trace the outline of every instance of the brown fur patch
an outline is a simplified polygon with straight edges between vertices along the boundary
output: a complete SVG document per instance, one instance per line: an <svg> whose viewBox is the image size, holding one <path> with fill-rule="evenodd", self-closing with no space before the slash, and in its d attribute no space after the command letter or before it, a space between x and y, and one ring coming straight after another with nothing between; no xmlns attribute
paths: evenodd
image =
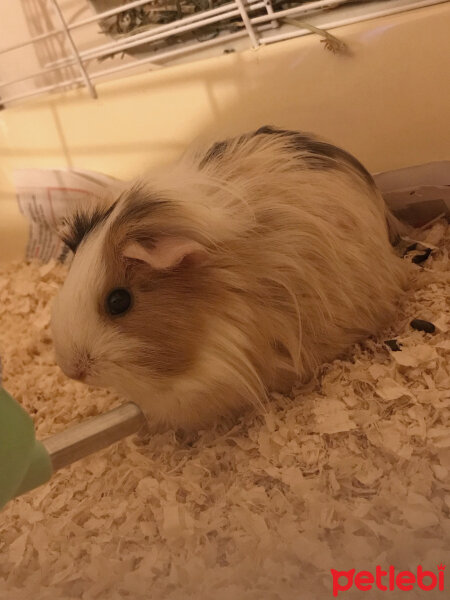
<svg viewBox="0 0 450 600"><path fill-rule="evenodd" d="M166 213L167 203L163 201L139 198L136 189L130 196L106 237L104 247L104 259L106 267L105 284L100 296L98 309L102 318L113 324L125 334L142 342L142 351L134 358L136 364L146 368L156 376L173 376L186 372L194 363L204 337L206 304L216 301L211 289L207 266L185 261L173 269L158 272L142 261L124 258L121 252L126 243L134 241L151 246L158 232L152 226L152 218L158 212ZM133 297L133 305L129 312L113 317L106 311L106 299L112 290L121 287L128 289Z"/></svg>

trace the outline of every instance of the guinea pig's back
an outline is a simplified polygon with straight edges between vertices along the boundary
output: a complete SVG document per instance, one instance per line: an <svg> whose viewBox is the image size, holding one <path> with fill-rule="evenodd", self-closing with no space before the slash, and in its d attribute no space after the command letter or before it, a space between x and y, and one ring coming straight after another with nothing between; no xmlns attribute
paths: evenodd
<svg viewBox="0 0 450 600"><path fill-rule="evenodd" d="M199 170L226 182L245 202L248 210L240 209L249 216L249 235L237 237L231 245L232 253L237 258L231 267L227 250L227 268L233 270L234 287L241 281L240 298L245 297L256 329L263 331L265 339L278 340L276 345L290 356L298 373L305 376L310 375L315 366L338 355L352 343L376 332L390 321L395 310L396 302L407 278L405 265L395 254L389 241L388 210L370 175L358 161L343 150L304 134L262 127L258 132L213 145L198 161ZM293 331L298 332L298 351L294 349Z"/></svg>

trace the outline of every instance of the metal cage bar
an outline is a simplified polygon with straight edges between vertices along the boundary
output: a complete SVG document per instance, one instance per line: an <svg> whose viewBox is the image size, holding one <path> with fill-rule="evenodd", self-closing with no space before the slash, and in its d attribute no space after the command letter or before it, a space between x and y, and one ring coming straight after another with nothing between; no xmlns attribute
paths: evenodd
<svg viewBox="0 0 450 600"><path fill-rule="evenodd" d="M259 41L254 28L253 27L246 8L242 0L235 0L236 3L243 22L244 24L253 46L255 48L259 46Z"/></svg>
<svg viewBox="0 0 450 600"><path fill-rule="evenodd" d="M61 23L61 25L66 35L67 40L69 44L72 49L75 60L80 70L81 74L86 86L89 90L91 97L98 98L94 87L85 68L77 47L75 43L69 30L62 12L57 0L51 0L52 4Z"/></svg>
<svg viewBox="0 0 450 600"><path fill-rule="evenodd" d="M105 56L109 54L113 51L118 52L169 36L233 17L240 14L235 1L222 6L189 16L172 23L158 26L149 31L141 32L129 37L133 39L126 41L117 41L109 42L88 50L80 52L80 57L84 60ZM264 0L249 0L249 9L253 11L264 6ZM73 64L73 59L69 58L64 58L54 62L50 65L68 65Z"/></svg>
<svg viewBox="0 0 450 600"><path fill-rule="evenodd" d="M330 9L330 19L320 25L324 28L331 28L445 2L447 0L384 0L384 6L372 7L369 2L367 12L339 18L337 11L339 6L349 3L353 0L317 0L282 10L274 10L271 0L232 0L223 5L190 15L169 23L158 25L147 30L128 35L124 38L93 46L85 50L80 50L71 32L77 29L113 16L127 10L147 4L152 0L136 0L68 24L57 0L50 0L59 24L49 31L16 43L0 50L0 55L28 46L32 46L56 35L64 35L72 56L65 56L44 64L41 69L4 81L0 81L1 100L3 104L77 86L84 85L95 99L96 91L92 81L109 76L118 76L124 72L143 68L158 69L165 65L159 63L216 46L220 46L247 36L252 48L309 34L309 30L290 26L282 27L283 18L317 14L324 9ZM152 52L151 56L138 59L134 58L123 64L116 64L103 69L93 69L89 61L100 59L144 45L163 40L175 35L191 32L206 26L221 22L240 16L242 29L228 33L220 33L215 39L193 42L185 41L180 46ZM42 85L23 91L11 90L9 94L3 92L12 86L74 66L79 69L80 75L68 79L61 73L61 80L49 85ZM254 13L263 8L266 14ZM279 29L278 33L273 32L274 27Z"/></svg>

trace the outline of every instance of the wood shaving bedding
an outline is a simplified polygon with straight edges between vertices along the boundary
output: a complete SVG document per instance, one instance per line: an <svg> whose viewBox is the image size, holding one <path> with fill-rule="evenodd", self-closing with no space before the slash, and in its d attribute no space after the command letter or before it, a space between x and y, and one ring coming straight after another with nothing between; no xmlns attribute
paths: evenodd
<svg viewBox="0 0 450 600"><path fill-rule="evenodd" d="M7 600L124 599L306 600L332 597L330 568L375 570L377 564L415 571L418 564L435 571L439 563L450 564L450 349L449 270L450 229L444 221L422 235L438 247L426 261L416 266L413 287L390 330L356 347L349 360L337 360L323 368L315 381L287 397L276 395L267 415L247 414L230 431L218 428L184 439L171 432L152 436L149 440L129 439L57 473L50 483L12 502L0 515L0 598ZM72 423L103 412L120 401L109 391L91 389L67 379L55 364L49 330L50 303L66 272L62 266L33 264L12 264L0 269L0 352L3 362L4 386L33 415L40 439ZM432 322L437 329L432 335L409 327L414 317ZM401 350L393 351L383 341L396 338ZM361 592L352 589L341 596L361 598ZM444 595L426 592L427 599ZM384 597L376 590L368 598Z"/></svg>

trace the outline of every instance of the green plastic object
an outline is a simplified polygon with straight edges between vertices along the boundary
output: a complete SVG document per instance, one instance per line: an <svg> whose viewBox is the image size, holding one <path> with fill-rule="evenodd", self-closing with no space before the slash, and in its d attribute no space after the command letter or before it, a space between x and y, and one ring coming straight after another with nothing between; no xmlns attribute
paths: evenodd
<svg viewBox="0 0 450 600"><path fill-rule="evenodd" d="M0 385L0 510L11 499L43 484L49 480L53 473L50 456L42 443L36 440L33 421L26 411Z"/></svg>

